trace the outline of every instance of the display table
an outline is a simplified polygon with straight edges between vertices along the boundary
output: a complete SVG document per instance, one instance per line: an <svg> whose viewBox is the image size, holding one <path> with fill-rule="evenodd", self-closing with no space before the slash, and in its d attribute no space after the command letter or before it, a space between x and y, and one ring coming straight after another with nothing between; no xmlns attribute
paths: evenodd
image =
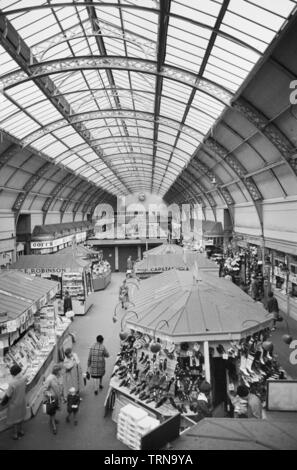
<svg viewBox="0 0 297 470"><path fill-rule="evenodd" d="M27 411L25 420L29 420L31 417L36 415L44 397L42 387L45 379L51 372L53 366L58 360L58 351L65 341L69 332L69 328L72 322L63 318L63 323L61 322L58 330L57 331L57 342L49 346L44 352L39 364L39 368L35 376L28 383L26 387L26 393ZM6 421L7 413L7 405L0 409L0 432L8 428ZM46 350L48 354L45 354Z"/></svg>
<svg viewBox="0 0 297 470"><path fill-rule="evenodd" d="M111 270L108 271L97 276L96 277L93 273L93 285L94 291L104 290L109 284L111 281Z"/></svg>

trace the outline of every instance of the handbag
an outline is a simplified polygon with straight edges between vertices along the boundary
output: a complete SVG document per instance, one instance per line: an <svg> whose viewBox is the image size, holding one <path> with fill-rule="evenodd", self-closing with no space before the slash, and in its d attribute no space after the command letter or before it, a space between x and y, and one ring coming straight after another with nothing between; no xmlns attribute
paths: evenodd
<svg viewBox="0 0 297 470"><path fill-rule="evenodd" d="M47 398L44 403L43 410L45 413L46 414L51 416L54 415L58 408L58 400L54 397L51 396Z"/></svg>

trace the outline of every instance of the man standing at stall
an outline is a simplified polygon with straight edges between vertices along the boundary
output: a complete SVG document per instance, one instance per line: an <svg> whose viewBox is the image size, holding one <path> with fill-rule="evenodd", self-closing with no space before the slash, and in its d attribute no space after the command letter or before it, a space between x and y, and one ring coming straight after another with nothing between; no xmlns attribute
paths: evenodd
<svg viewBox="0 0 297 470"><path fill-rule="evenodd" d="M66 289L64 296L64 315L65 315L67 311L71 311L73 310L72 305L72 300L70 296L68 291Z"/></svg>
<svg viewBox="0 0 297 470"><path fill-rule="evenodd" d="M268 293L268 297L267 308L268 312L273 314L273 326L272 330L276 330L276 323L279 319L280 317L279 312L279 308L277 299L274 296L273 292L272 291Z"/></svg>

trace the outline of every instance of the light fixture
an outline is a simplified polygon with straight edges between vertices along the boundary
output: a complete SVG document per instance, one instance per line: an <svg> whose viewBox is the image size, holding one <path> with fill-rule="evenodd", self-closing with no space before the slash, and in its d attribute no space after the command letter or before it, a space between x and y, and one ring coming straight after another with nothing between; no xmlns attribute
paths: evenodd
<svg viewBox="0 0 297 470"><path fill-rule="evenodd" d="M130 333L126 330L124 330L124 321L126 318L128 314L134 314L137 318L138 320L138 316L136 312L134 311L127 311L123 316L121 320L121 330L119 334L120 339L123 341L125 341L128 337Z"/></svg>
<svg viewBox="0 0 297 470"><path fill-rule="evenodd" d="M290 334L284 334L282 337L283 342L289 345L292 342L293 338Z"/></svg>
<svg viewBox="0 0 297 470"><path fill-rule="evenodd" d="M153 341L150 346L150 349L152 353L158 353L161 349L161 345L156 339L156 331L159 326L161 323L165 323L168 329L169 327L169 325L167 321L165 320L161 320L156 326L154 332L154 336Z"/></svg>

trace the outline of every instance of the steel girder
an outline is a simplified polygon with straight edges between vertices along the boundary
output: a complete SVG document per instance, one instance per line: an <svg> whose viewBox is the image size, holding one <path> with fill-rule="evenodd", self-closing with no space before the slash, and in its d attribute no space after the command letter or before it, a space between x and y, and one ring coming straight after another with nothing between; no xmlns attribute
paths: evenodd
<svg viewBox="0 0 297 470"><path fill-rule="evenodd" d="M45 78L40 76L39 77L33 76L31 68L40 66L35 58L34 58L30 49L25 42L7 19L0 15L0 43L6 51L18 64L22 70L18 72L20 75L25 76L34 82L56 108L64 117L69 123L69 117L73 112L71 106L64 97L57 98L55 95L58 91L53 81L48 77ZM77 124L73 123L71 124L85 142L89 144L91 137L91 135L83 123ZM104 153L97 148L94 152L104 161ZM129 191L125 184L119 180L122 185Z"/></svg>
<svg viewBox="0 0 297 470"><path fill-rule="evenodd" d="M144 111L125 109L113 109L111 108L102 110L85 112L83 113L76 113L69 116L69 121L65 119L58 120L44 126L40 129L29 134L22 139L22 145L25 146L54 131L73 124L74 123L84 122L93 120L104 119L126 119L143 120L154 123L154 114ZM181 125L179 121L160 115L159 115L158 120L159 124L162 124L176 130L180 130L183 133L198 140L198 136L202 139L204 136L200 132L188 125Z"/></svg>
<svg viewBox="0 0 297 470"><path fill-rule="evenodd" d="M219 30L225 14L227 10L230 0L224 0L222 5L214 27L211 36L204 54L204 56L195 79L196 83L200 84L200 80L203 80L203 75L208 62L209 57L211 53L217 34ZM196 87L193 87L191 94L188 100L187 106L182 119L181 123L184 124L191 108L191 105L195 97L197 89ZM175 148L177 144L178 140L180 136L180 132L179 131L175 139L174 148ZM169 165L174 152L172 152L168 164ZM228 105L230 103L224 103Z"/></svg>
<svg viewBox="0 0 297 470"><path fill-rule="evenodd" d="M188 189L191 189L192 194L196 195L195 191L192 190L192 185L194 189L197 188L200 192L203 197L207 201L209 206L210 206L212 211L214 215L214 219L217 220L216 211L216 205L215 201L213 197L210 193L206 194L206 188L204 188L201 184L196 181L195 177L194 177L190 174L185 175L185 173L179 177L179 179L186 184L184 185L188 185ZM193 184L189 186L189 184L188 177L192 183Z"/></svg>
<svg viewBox="0 0 297 470"><path fill-rule="evenodd" d="M20 152L20 147L16 144L12 144L4 151L0 154L0 170L10 161L19 150Z"/></svg>
<svg viewBox="0 0 297 470"><path fill-rule="evenodd" d="M89 192L89 187L90 183L87 181L82 181L79 185L72 189L68 195L67 195L59 209L60 213L60 222L62 223L63 218L66 211L74 195L79 191L85 191L85 189L86 187Z"/></svg>
<svg viewBox="0 0 297 470"><path fill-rule="evenodd" d="M253 105L241 97L232 103L232 108L240 113L261 132L262 135L264 136L276 147L280 154L283 161L285 162L289 169L293 174L296 179L297 177L297 167L292 156L295 150L295 147L292 143L283 133L276 124L272 122Z"/></svg>
<svg viewBox="0 0 297 470"><path fill-rule="evenodd" d="M85 200L86 202L94 193L95 192L99 194L101 196L106 194L106 191L103 190L99 188L94 188L94 190L90 195L90 190L88 187L82 194L79 201L74 205L73 210L73 215L75 218L76 213L79 212L79 208L85 204Z"/></svg>
<svg viewBox="0 0 297 470"><path fill-rule="evenodd" d="M54 10L55 8L70 7L80 7L84 6L106 8L104 7L111 8L110 7L129 10L129 9L158 14L159 10L156 8L160 0L155 0L153 3L155 8L140 6L140 5L109 2L88 1L86 0L82 2L77 1L73 2L60 2L56 4L51 3L42 5L22 7L17 9L7 10L4 12L0 10L0 18L3 17L22 13L24 12L49 9ZM260 55L262 54L259 50L247 43L223 31L215 31L217 35L222 37L246 48ZM196 20L178 14L170 13L170 17L185 21L210 31L214 32L214 27Z"/></svg>
<svg viewBox="0 0 297 470"><path fill-rule="evenodd" d="M206 164L199 161L194 158L186 169L185 171L191 173L193 169L199 171L202 177L205 175L212 183L215 179L218 182L215 184L215 188L225 203L228 209L233 226L234 224L234 201L228 189L222 187L223 183L221 179L212 172L212 171Z"/></svg>
<svg viewBox="0 0 297 470"><path fill-rule="evenodd" d="M171 66L165 66L158 72L156 62L143 59L137 59L129 57L115 56L90 56L79 56L71 58L58 59L32 65L26 64L26 69L22 67L22 71L11 72L1 77L0 84L5 90L17 85L32 80L37 80L53 74L68 72L66 71L101 69L114 69L134 71L154 75L161 75L166 78L185 84L211 97L226 106L229 106L233 95L229 90L211 80L204 78L197 79L197 75L179 68ZM55 97L56 91L50 95L51 100ZM72 113L68 111L66 118ZM46 81L51 80L48 76ZM69 108L71 106L67 103Z"/></svg>
<svg viewBox="0 0 297 470"><path fill-rule="evenodd" d="M162 94L163 78L161 74L162 68L164 67L166 52L166 46L169 17L170 8L171 4L171 0L163 0L160 4L160 8L158 22L157 55L157 74L155 86L154 120L154 133L153 138L154 142L153 151L152 172L151 181L151 193L153 190L154 174L156 154L156 145L158 141L158 130L159 126L158 122L158 118L160 111L161 98Z"/></svg>
<svg viewBox="0 0 297 470"><path fill-rule="evenodd" d="M36 172L34 175L29 178L29 179L24 185L22 189L19 193L13 205L12 210L15 214L15 219L16 223L17 223L20 212L25 201L30 192L37 183L45 174L50 168L53 165L49 162L47 162L41 166Z"/></svg>
<svg viewBox="0 0 297 470"><path fill-rule="evenodd" d="M53 189L50 196L48 197L43 205L42 209L43 215L43 224L45 224L46 217L51 205L53 204L56 199L67 185L72 183L76 178L79 178L75 175L71 174L67 174Z"/></svg>
<svg viewBox="0 0 297 470"><path fill-rule="evenodd" d="M256 210L258 217L260 225L262 237L264 233L262 205L261 203L263 199L261 194L259 190L252 177L247 176L248 172L241 164L232 152L230 152L213 138L208 138L203 144L206 148L220 157L237 175L249 194L252 202Z"/></svg>

